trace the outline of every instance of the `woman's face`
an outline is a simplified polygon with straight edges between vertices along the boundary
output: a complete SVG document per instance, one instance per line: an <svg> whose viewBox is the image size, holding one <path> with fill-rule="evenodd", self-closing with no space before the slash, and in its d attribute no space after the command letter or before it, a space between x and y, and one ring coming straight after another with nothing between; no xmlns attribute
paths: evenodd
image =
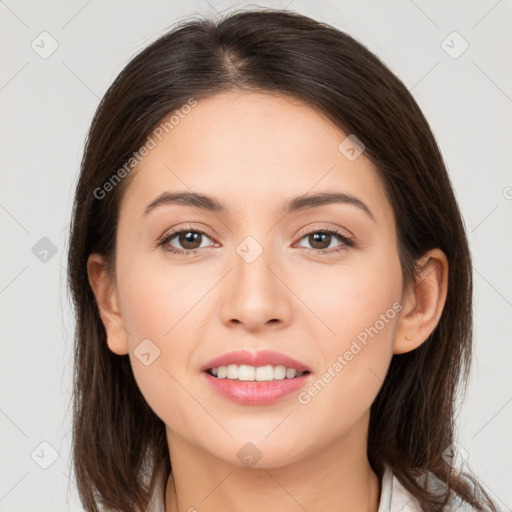
<svg viewBox="0 0 512 512"><path fill-rule="evenodd" d="M402 300L402 278L392 209L369 159L347 136L312 108L281 96L230 92L199 101L159 138L140 164L122 201L117 236L115 297L124 329L118 336L109 336L109 348L120 354L128 352L136 380L149 405L166 424L170 443L176 439L226 462L242 466L250 455L259 467L277 467L300 459L338 443L353 443L365 438L370 406L380 388L392 356ZM243 348L249 352L272 351L295 359L310 371L292 384L288 378L256 383L215 378L202 370L212 359ZM205 203L165 202L146 210L162 193L202 194L223 208L215 211ZM329 193L356 199L350 201L292 203L296 198ZM250 366L242 371L243 378L255 378ZM227 389L226 395L216 389L220 379ZM167 234L184 230L159 246ZM345 239L325 231L336 230Z"/></svg>

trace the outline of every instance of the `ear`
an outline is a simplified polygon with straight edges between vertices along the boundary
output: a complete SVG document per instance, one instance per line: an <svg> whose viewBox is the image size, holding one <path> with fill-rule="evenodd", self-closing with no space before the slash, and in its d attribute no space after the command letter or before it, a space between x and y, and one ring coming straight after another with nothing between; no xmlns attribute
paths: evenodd
<svg viewBox="0 0 512 512"><path fill-rule="evenodd" d="M447 258L443 251L437 248L429 251L419 260L421 270L416 282L403 302L403 307L397 329L393 353L398 354L409 352L417 348L426 341L437 325L442 313L446 300L448 285L448 275L449 267Z"/></svg>
<svg viewBox="0 0 512 512"><path fill-rule="evenodd" d="M127 334L118 306L115 286L112 277L107 271L103 256L99 254L91 254L88 258L87 265L88 279L96 299L101 319L106 331L107 337L107 343L111 351L119 355L124 355L128 353L129 349Z"/></svg>

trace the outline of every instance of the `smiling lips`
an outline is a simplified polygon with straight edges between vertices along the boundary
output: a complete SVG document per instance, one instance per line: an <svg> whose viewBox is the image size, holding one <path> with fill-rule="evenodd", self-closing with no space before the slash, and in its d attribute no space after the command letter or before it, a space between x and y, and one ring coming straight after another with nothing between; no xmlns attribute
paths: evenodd
<svg viewBox="0 0 512 512"><path fill-rule="evenodd" d="M233 401L247 405L267 405L301 388L309 378L311 372L307 366L283 354L271 351L250 352L245 350L240 350L223 355L208 362L202 368L202 375L217 393Z"/></svg>

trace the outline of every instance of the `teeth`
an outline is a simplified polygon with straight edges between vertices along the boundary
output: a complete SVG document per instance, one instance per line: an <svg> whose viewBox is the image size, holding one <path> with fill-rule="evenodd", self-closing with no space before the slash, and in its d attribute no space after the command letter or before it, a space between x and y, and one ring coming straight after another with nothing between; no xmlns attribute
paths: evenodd
<svg viewBox="0 0 512 512"><path fill-rule="evenodd" d="M297 371L295 369L291 369L287 368L286 371L286 378L295 378L293 377L297 376ZM302 371L301 374L303 373Z"/></svg>
<svg viewBox="0 0 512 512"><path fill-rule="evenodd" d="M217 367L211 369L212 374L218 378L225 378L233 380L248 381L265 381L289 379L302 376L305 372L298 372L292 368L287 368L282 365L269 365L257 367L247 365L243 365L229 364L231 365Z"/></svg>

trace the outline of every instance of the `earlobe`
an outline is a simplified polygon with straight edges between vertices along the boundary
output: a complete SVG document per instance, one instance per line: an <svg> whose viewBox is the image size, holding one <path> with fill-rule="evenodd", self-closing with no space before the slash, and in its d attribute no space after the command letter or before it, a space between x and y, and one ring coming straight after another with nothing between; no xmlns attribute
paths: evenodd
<svg viewBox="0 0 512 512"><path fill-rule="evenodd" d="M393 353L398 354L409 352L417 348L426 341L437 325L445 305L448 287L448 275L449 267L447 258L443 251L437 248L429 251L420 260L421 270L414 285L403 302L403 307L396 333Z"/></svg>
<svg viewBox="0 0 512 512"><path fill-rule="evenodd" d="M87 265L88 279L94 294L99 311L100 316L106 332L109 349L116 354L121 355L127 354L129 350L127 335L121 315L118 307L115 287L112 278L107 271L103 256L95 253L88 257Z"/></svg>

